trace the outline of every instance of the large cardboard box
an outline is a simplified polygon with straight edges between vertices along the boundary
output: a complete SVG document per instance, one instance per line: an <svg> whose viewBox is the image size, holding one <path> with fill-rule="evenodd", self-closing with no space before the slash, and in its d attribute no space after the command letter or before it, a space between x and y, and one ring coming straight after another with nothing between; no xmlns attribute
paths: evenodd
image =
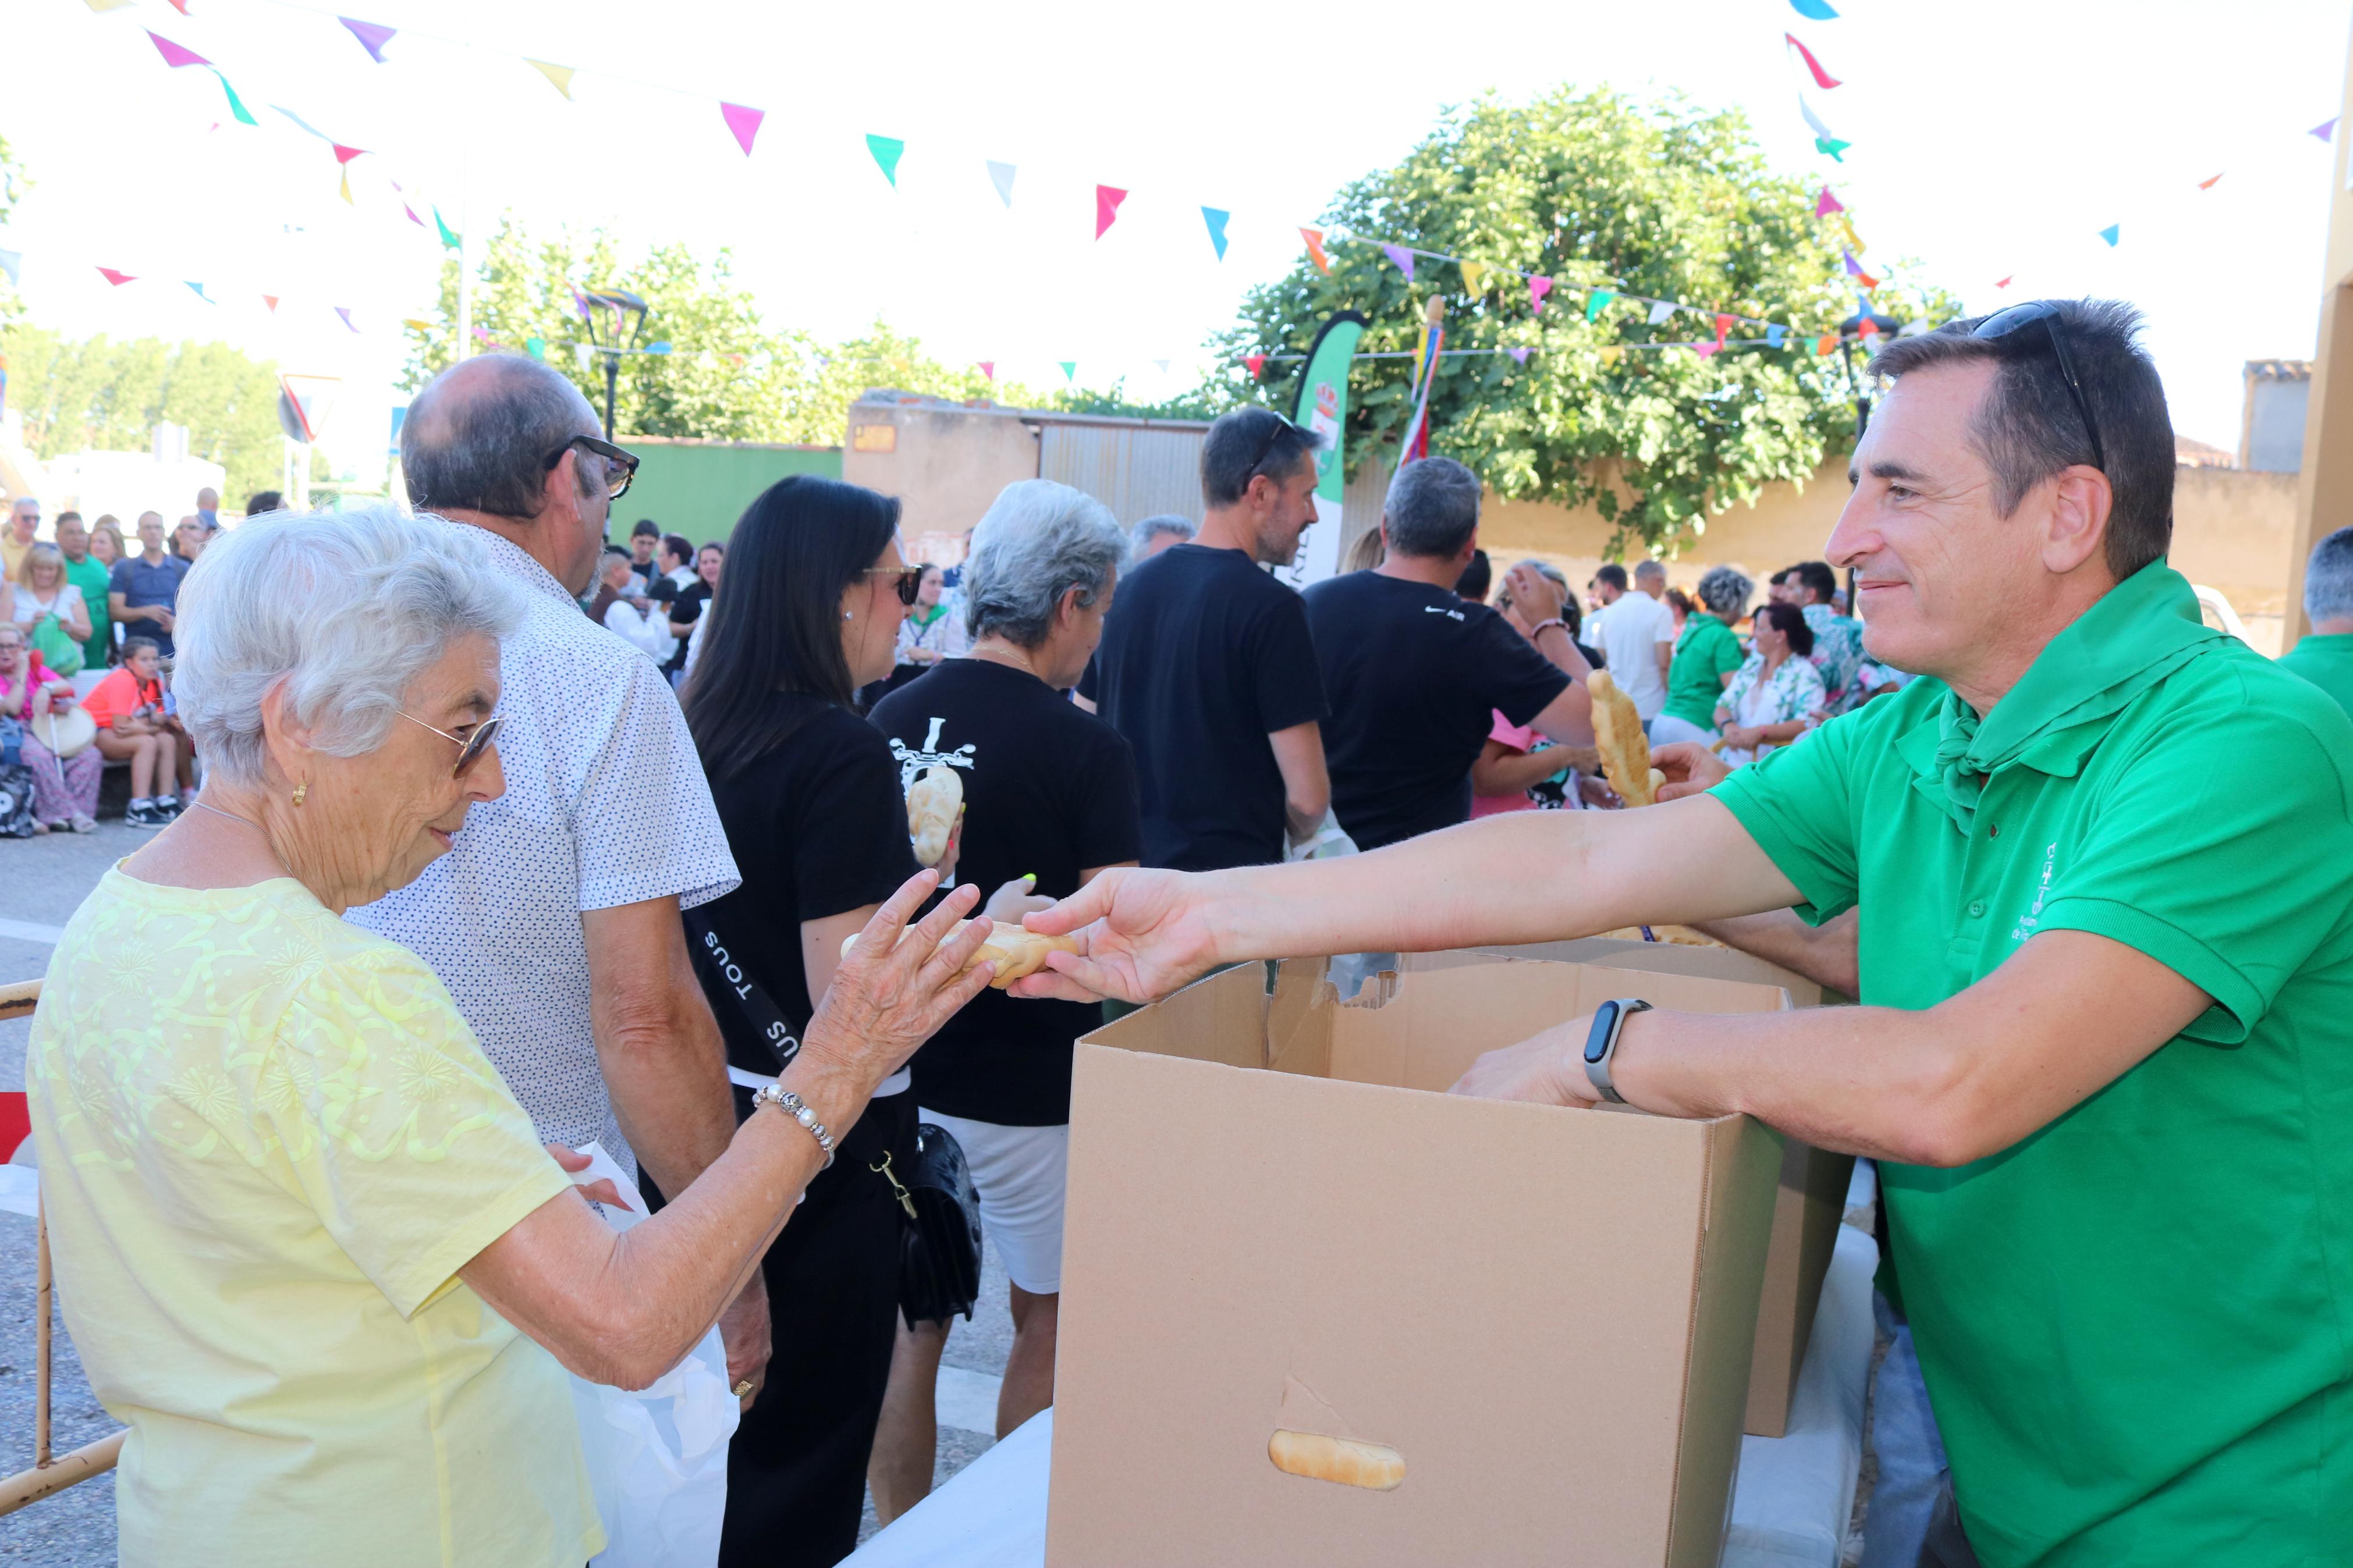
<svg viewBox="0 0 2353 1568"><path fill-rule="evenodd" d="M1344 1005L1314 963L1250 965L1211 977L1086 1037L1077 1045L1047 1560L1050 1568L1562 1563L1714 1565L1730 1500L1780 1152L1778 1135L1744 1116L1698 1121L1445 1095L1475 1057L1638 988L1665 1005L1710 1012L1788 1006L1779 988L1456 952L1413 956ZM1317 1479L1276 1467L1278 1432L1393 1449L1403 1477L1390 1490Z"/></svg>
<svg viewBox="0 0 2353 1568"><path fill-rule="evenodd" d="M1756 1335L1745 1432L1773 1438L1785 1436L1801 1363L1844 1211L1854 1156L1831 1153L1789 1139L1785 1147ZM1736 950L1598 938L1482 950L1523 958L1614 965L1624 969L1766 984L1788 990L1796 1006L1819 1005L1823 993L1820 985L1791 971Z"/></svg>

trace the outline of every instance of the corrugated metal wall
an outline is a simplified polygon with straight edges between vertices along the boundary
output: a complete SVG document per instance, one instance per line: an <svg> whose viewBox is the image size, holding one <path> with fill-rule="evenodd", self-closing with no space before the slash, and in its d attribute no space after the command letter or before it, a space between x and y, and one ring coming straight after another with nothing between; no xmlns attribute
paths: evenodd
<svg viewBox="0 0 2353 1568"><path fill-rule="evenodd" d="M1046 423L1040 432L1039 477L1073 486L1107 504L1124 527L1155 514L1172 513L1198 521L1202 512L1198 464L1202 430Z"/></svg>

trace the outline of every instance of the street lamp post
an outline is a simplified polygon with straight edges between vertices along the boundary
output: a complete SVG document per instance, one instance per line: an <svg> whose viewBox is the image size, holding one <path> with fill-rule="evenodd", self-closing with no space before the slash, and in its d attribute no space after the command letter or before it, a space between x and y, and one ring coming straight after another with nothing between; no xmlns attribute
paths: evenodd
<svg viewBox="0 0 2353 1568"><path fill-rule="evenodd" d="M605 439L610 441L614 435L618 363L621 354L634 351L644 328L649 308L641 297L626 289L609 289L581 295L583 310L592 343L604 361L606 393L603 421ZM627 339L622 338L623 317L629 319Z"/></svg>
<svg viewBox="0 0 2353 1568"><path fill-rule="evenodd" d="M1867 429L1872 403L1864 383L1856 376L1852 348L1866 321L1877 334L1889 339L1904 331L1904 323L1892 317L1864 310L1841 323L1841 349L1856 412L1855 439L1858 447ZM1856 614L1855 570L1850 566L1845 576L1849 616Z"/></svg>

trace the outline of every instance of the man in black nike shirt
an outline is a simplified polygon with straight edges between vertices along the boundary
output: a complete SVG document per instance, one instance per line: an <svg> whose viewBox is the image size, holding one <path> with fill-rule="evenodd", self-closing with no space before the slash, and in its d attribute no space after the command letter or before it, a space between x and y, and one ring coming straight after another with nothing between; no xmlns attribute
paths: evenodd
<svg viewBox="0 0 2353 1568"><path fill-rule="evenodd" d="M1590 701L1581 681L1590 671L1560 617L1559 588L1530 567L1515 567L1509 580L1515 605L1525 605L1535 626L1534 645L1487 605L1459 598L1453 588L1474 554L1482 487L1470 469L1449 458L1430 458L1402 467L1390 484L1381 521L1387 552L1380 566L1314 584L1303 597L1331 710L1322 727L1335 815L1359 849L1368 850L1470 819L1470 773L1497 715L1567 744L1591 744Z"/></svg>

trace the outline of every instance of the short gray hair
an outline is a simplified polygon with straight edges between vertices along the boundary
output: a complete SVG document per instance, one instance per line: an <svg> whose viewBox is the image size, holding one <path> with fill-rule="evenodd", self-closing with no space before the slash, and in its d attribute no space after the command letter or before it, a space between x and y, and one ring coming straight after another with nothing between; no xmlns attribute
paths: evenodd
<svg viewBox="0 0 2353 1568"><path fill-rule="evenodd" d="M1166 536L1174 536L1181 542L1188 542L1198 535L1198 524L1189 519L1176 514L1158 514L1135 522L1129 533L1128 564L1133 565L1143 559L1155 540Z"/></svg>
<svg viewBox="0 0 2353 1568"><path fill-rule="evenodd" d="M1632 569L1632 574L1635 579L1653 578L1663 581L1667 575L1664 564L1654 559L1646 559Z"/></svg>
<svg viewBox="0 0 2353 1568"><path fill-rule="evenodd" d="M2307 616L2313 623L2353 617L2353 527L2337 529L2320 541L2309 558L2304 589L2304 605Z"/></svg>
<svg viewBox="0 0 2353 1568"><path fill-rule="evenodd" d="M594 433L594 416L579 389L559 371L524 356L496 353L461 361L438 376L412 400L400 436L401 466L412 506L419 511L471 510L527 520L540 514L547 471L546 456L578 436Z"/></svg>
<svg viewBox="0 0 2353 1568"><path fill-rule="evenodd" d="M1126 540L1111 511L1103 503L1070 486L1043 479L1008 484L974 529L963 582L970 634L976 639L994 633L1024 648L1037 647L1050 635L1060 599L1071 588L1080 589L1079 606L1091 608L1111 585L1126 549Z"/></svg>
<svg viewBox="0 0 2353 1568"><path fill-rule="evenodd" d="M181 715L208 767L234 784L255 788L265 779L264 700L282 684L290 714L313 732L313 744L332 756L361 756L382 745L411 684L459 637L477 634L502 639L525 612L520 591L497 573L480 531L427 514L406 516L387 502L343 512L274 512L252 519L216 538L186 574L178 597L174 688Z"/></svg>
<svg viewBox="0 0 2353 1568"><path fill-rule="evenodd" d="M1704 574L1696 586L1696 596L1704 606L1714 612L1736 616L1746 612L1754 591L1753 580L1730 566L1716 566Z"/></svg>
<svg viewBox="0 0 2353 1568"><path fill-rule="evenodd" d="M1476 533L1482 494L1480 479L1468 468L1451 458L1433 457L1414 461L1400 468L1389 484L1384 506L1389 549L1399 555L1442 559L1456 556Z"/></svg>

